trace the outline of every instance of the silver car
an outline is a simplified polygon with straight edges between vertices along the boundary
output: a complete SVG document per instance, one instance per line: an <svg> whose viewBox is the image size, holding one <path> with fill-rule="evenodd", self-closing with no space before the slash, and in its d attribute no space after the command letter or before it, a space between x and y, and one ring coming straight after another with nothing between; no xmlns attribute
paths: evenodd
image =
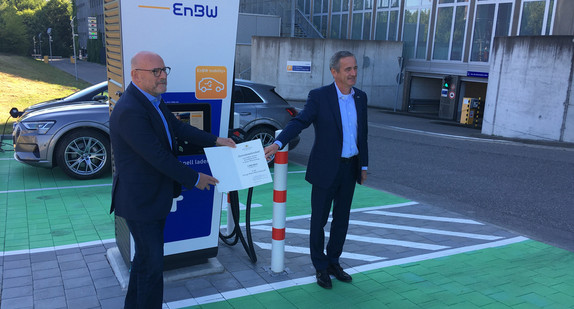
<svg viewBox="0 0 574 309"><path fill-rule="evenodd" d="M18 119L14 124L13 132L14 156L17 161L31 165L48 168L59 166L69 176L78 179L96 179L111 170L111 156L109 136L109 107L106 101L93 100L84 102L71 102L63 105L59 100L52 105L45 103L40 107L33 105L22 112L12 109L10 114ZM260 139L265 146L273 142L275 130L282 129L298 112L275 92L273 86L259 84L241 80L236 80L232 99L235 112L240 115L240 125L245 133L245 140ZM298 136L289 144L294 149L299 140Z"/></svg>

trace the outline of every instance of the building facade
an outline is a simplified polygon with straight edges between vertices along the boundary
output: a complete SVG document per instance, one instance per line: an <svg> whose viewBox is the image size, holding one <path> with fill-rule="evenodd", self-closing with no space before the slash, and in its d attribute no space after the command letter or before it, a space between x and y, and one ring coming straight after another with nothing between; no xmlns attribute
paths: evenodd
<svg viewBox="0 0 574 309"><path fill-rule="evenodd" d="M278 15L284 14L284 29L303 28L300 15L315 28L321 37L333 39L403 41L403 59L398 61L403 66L402 75L397 77L397 81L402 84L402 110L414 113L422 113L436 116L440 118L464 121L464 98L477 98L483 102L486 95L491 51L495 37L567 35L574 35L574 1L568 0L296 0L288 1L266 0L243 0L242 10L256 10L259 14L264 9ZM284 31L282 35L287 36L299 33ZM290 6L295 8L295 12L288 14ZM301 36L313 36L313 32Z"/></svg>
<svg viewBox="0 0 574 309"><path fill-rule="evenodd" d="M570 0L240 0L240 12L246 16L272 15L281 19L280 36L353 40L401 41L403 45L402 57L397 60L402 72L395 77L399 91L397 108L403 111L426 114L444 119L471 122L465 119L465 98L475 98L482 102L479 108L484 108L488 84L493 44L496 37L543 36L574 35L574 1ZM87 17L95 15L100 33L104 34L103 0L77 0L76 5L80 48L86 48L88 39ZM239 65L240 77L249 78L251 64L248 56L250 52L248 42L241 42L237 59L242 59ZM261 33L250 31L252 27L238 27L238 37L249 37Z"/></svg>
<svg viewBox="0 0 574 309"><path fill-rule="evenodd" d="M88 48L88 40L101 40L101 46L105 45L103 34L105 33L104 20L104 0L75 0L76 9L76 18L75 22L77 26L78 42L78 48L80 52L80 56L82 57L86 55ZM90 26L95 26L96 30L97 28L96 35L98 37L90 36ZM90 17L95 18L96 24L90 23Z"/></svg>

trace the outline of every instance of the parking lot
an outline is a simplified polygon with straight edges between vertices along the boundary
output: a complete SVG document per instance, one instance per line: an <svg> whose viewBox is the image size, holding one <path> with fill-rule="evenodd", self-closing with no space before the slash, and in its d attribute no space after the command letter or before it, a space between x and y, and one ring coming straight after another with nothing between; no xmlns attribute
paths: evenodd
<svg viewBox="0 0 574 309"><path fill-rule="evenodd" d="M570 308L574 300L574 254L570 252L527 239L510 231L465 218L432 205L425 205L363 186L357 188L342 265L355 277L352 284L336 282L332 291L324 290L315 284L314 273L308 254L308 231L310 186L304 181L304 167L290 164L288 180L285 271L279 274L270 272L271 245L272 183L254 188L252 216L253 238L258 261L253 265L241 245L229 247L220 242L217 260L223 267L223 272L181 280L170 280L165 284L164 308L182 308L196 306L204 308L327 308L359 307L366 308L437 308L452 307L531 308L537 307ZM111 175L97 180L82 181L69 179L59 168L49 170L23 165L14 160L8 145L0 155L0 216L2 308L121 308L125 294L107 259L107 250L115 247L114 218L109 212ZM223 210L221 223L224 227L226 214ZM242 191L240 201L245 202L245 195Z"/></svg>
<svg viewBox="0 0 574 309"><path fill-rule="evenodd" d="M439 205L427 205L368 187L357 186L348 236L341 264L354 277L351 284L333 282L333 291L324 290L315 283L314 272L308 253L308 237L310 185L304 180L304 166L290 164L288 178L285 271L277 274L270 271L271 255L272 183L254 188L253 205L251 218L257 263L252 263L241 245L230 247L220 242L216 260L221 266L222 272L179 280L169 272L165 273L164 308L473 308L571 308L574 303L574 253L532 240L502 228L473 220L445 210ZM13 160L10 139L5 139L0 156L0 285L0 308L122 308L126 291L121 286L122 276L115 274L108 259L108 250L115 248L114 216L109 214L111 175L95 180L80 181L69 178L58 168L50 170L28 166ZM81 63L81 72L95 83L105 79L105 68L91 63ZM52 63L69 72L74 67L65 62ZM225 227L227 215L224 208L220 224ZM240 192L240 201L245 203L246 193Z"/></svg>

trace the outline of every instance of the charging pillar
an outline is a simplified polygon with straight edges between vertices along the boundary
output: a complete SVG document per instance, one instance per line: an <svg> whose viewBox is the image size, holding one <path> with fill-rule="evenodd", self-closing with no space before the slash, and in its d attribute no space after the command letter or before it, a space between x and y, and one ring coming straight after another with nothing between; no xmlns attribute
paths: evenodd
<svg viewBox="0 0 574 309"><path fill-rule="evenodd" d="M131 58L140 51L151 51L159 54L171 69L166 93L162 95L163 99L180 120L221 137L227 137L230 117L239 0L212 0L205 2L153 0L105 0L104 5L108 87L110 96L110 110L115 105L121 94L131 82L130 69ZM200 190L188 187L173 203L171 212L167 218L164 237L165 270L201 263L217 255L220 216L223 195L214 190ZM199 172L211 174L203 149L196 149L179 140L180 161ZM116 241L123 260L129 265L134 252L133 243L123 219L116 217Z"/></svg>

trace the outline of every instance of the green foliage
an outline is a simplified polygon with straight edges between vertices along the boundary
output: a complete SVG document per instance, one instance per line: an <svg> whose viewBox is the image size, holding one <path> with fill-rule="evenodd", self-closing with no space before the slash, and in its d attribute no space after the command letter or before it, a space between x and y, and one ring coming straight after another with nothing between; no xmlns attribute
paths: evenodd
<svg viewBox="0 0 574 309"><path fill-rule="evenodd" d="M47 32L47 28L51 28L51 33L52 41L51 45L52 51L52 55L57 55L65 57L69 57L72 53L72 34L70 22L71 18L71 3L65 0L49 0L40 12L37 14L39 19L44 27L43 31L46 36L43 40L42 50L45 51L44 54L49 54L49 50L50 46Z"/></svg>
<svg viewBox="0 0 574 309"><path fill-rule="evenodd" d="M72 12L72 5L69 0L0 0L0 52L6 52L14 54L24 55L34 53L36 47L38 54L40 49L43 55L49 55L50 46L47 31L48 28L52 28L52 55L56 56L69 57L72 53L72 35L70 23Z"/></svg>
<svg viewBox="0 0 574 309"><path fill-rule="evenodd" d="M5 2L14 7L19 11L30 10L36 10L41 9L41 8L45 1L43 0L9 0Z"/></svg>
<svg viewBox="0 0 574 309"><path fill-rule="evenodd" d="M26 30L22 17L17 12L15 8L10 6L4 5L4 9L0 8L0 52L7 52L17 54L23 54L26 52L28 44L23 40L25 38Z"/></svg>

